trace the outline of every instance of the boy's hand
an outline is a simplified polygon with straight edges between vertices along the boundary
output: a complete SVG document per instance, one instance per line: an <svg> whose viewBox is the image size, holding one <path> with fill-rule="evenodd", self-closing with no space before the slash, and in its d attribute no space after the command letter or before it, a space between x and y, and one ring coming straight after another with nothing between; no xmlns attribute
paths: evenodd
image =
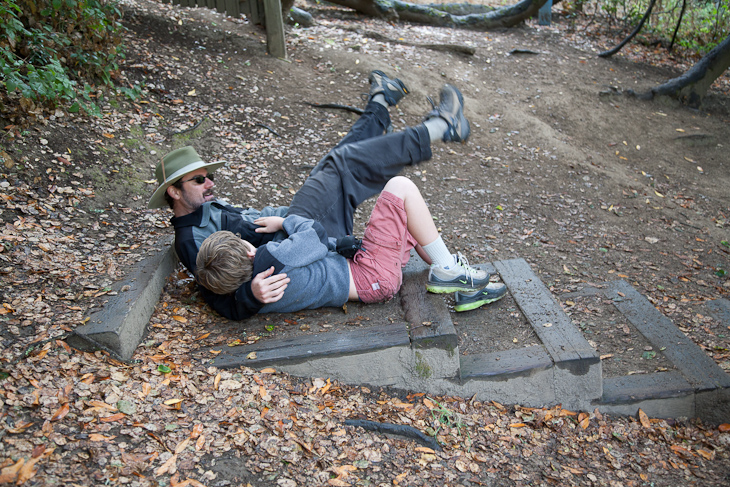
<svg viewBox="0 0 730 487"><path fill-rule="evenodd" d="M290 280L285 274L278 274L271 276L274 271L274 266L256 275L251 282L251 289L256 299L263 304L273 303L280 300Z"/></svg>
<svg viewBox="0 0 730 487"><path fill-rule="evenodd" d="M271 216L267 217L262 217L255 220L254 219L254 223L261 226L255 230L258 233L274 233L278 231L283 229L283 224L284 218L276 216Z"/></svg>

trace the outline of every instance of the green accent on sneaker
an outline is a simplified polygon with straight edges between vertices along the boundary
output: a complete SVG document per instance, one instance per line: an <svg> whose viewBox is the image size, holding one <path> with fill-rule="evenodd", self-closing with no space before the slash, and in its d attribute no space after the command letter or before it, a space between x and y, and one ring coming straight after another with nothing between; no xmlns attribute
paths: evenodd
<svg viewBox="0 0 730 487"><path fill-rule="evenodd" d="M460 292L470 292L475 291L473 287L467 285L461 286L456 286L452 285L445 287L443 285L435 284L431 284L427 283L426 286L427 291L433 293L438 294L442 294Z"/></svg>
<svg viewBox="0 0 730 487"><path fill-rule="evenodd" d="M476 309L486 304L489 304L499 300L504 296L500 296L492 299L487 299L455 305L454 309L458 312L468 311L471 310Z"/></svg>
<svg viewBox="0 0 730 487"><path fill-rule="evenodd" d="M459 312L472 310L499 300L507 294L507 287L503 284L492 283L479 290L474 292L466 293L457 292L455 295L455 311Z"/></svg>
<svg viewBox="0 0 730 487"><path fill-rule="evenodd" d="M429 292L436 293L450 293L459 291L468 293L484 289L489 283L490 274L486 271L470 266L466 257L459 253L453 257L456 264L449 267L444 267L436 265L431 267L426 284L426 288Z"/></svg>

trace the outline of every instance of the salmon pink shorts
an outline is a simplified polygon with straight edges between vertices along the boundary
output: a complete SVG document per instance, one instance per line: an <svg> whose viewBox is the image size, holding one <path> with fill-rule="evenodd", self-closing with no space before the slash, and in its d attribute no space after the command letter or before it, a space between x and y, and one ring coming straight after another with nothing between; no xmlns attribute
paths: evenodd
<svg viewBox="0 0 730 487"><path fill-rule="evenodd" d="M389 192L383 191L377 201L366 227L361 248L355 255L351 264L351 270L359 298L362 302L371 303L386 301L392 298L400 289L402 282L402 269L410 258L410 251L418 244L407 229L407 217L403 200Z"/></svg>

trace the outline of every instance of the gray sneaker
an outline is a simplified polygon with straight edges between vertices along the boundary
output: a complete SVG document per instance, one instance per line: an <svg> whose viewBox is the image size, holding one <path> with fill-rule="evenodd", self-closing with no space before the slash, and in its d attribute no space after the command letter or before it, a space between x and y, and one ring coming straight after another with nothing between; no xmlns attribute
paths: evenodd
<svg viewBox="0 0 730 487"><path fill-rule="evenodd" d="M370 73L368 80L369 80L371 87L368 96L368 101L378 94L382 93L389 106L395 106L409 91L406 85L399 79L391 79L385 75L381 70L375 70Z"/></svg>
<svg viewBox="0 0 730 487"><path fill-rule="evenodd" d="M454 85L446 84L442 89L440 95L440 100L438 108L430 97L428 99L434 109L426 115L425 120L435 117L439 117L447 122L448 128L442 139L445 142L466 142L470 135L470 125L463 112L464 102L461 92Z"/></svg>
<svg viewBox="0 0 730 487"><path fill-rule="evenodd" d="M496 301L502 298L507 293L507 289L505 285L500 283L491 283L482 289L469 293L455 292L455 311L460 312L476 309L482 306Z"/></svg>
<svg viewBox="0 0 730 487"><path fill-rule="evenodd" d="M467 259L460 253L454 256L457 264L448 270L440 266L433 265L430 270L426 287L429 292L436 293L450 293L459 291L466 292L472 292L484 288L489 282L490 275L487 271L474 268L469 265Z"/></svg>

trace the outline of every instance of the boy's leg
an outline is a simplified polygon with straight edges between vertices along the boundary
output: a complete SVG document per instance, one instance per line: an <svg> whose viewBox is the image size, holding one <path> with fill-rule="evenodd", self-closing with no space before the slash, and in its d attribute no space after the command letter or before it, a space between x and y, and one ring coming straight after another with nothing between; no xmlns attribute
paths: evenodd
<svg viewBox="0 0 730 487"><path fill-rule="evenodd" d="M417 186L409 179L405 177L394 177L385 186L382 190L390 193L403 200L403 204L407 218L407 228L409 232L421 246L427 245L439 238L439 233L424 199L421 194Z"/></svg>
<svg viewBox="0 0 730 487"><path fill-rule="evenodd" d="M383 191L388 192L403 200L403 204L407 217L407 230L423 248L433 262L427 284L427 289L432 292L443 293L462 291L468 292L481 289L488 285L490 277L489 272L471 267L461 254L451 255L440 236L427 205L416 185L406 177L396 177L387 183Z"/></svg>
<svg viewBox="0 0 730 487"><path fill-rule="evenodd" d="M362 247L355 255L350 266L358 297L363 302L370 303L386 301L394 296L402 285L402 267L407 261L410 255L410 251L417 243L408 230L404 200L384 189L378 198L365 230Z"/></svg>

